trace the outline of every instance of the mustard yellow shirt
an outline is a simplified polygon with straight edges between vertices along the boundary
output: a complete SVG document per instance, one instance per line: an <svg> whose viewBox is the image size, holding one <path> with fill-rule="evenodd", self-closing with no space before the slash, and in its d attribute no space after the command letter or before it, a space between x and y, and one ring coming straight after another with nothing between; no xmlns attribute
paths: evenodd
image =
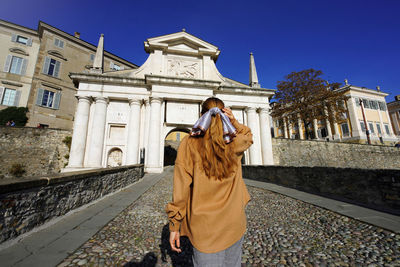
<svg viewBox="0 0 400 267"><path fill-rule="evenodd" d="M241 160L244 151L250 147L253 142L250 129L234 120L232 123L237 130L237 135L229 145L233 146L233 150L236 155L234 169L230 176L220 180L207 177L204 171L201 157L200 142L202 137L193 137L187 136L182 140L178 150L174 171L173 201L167 204L166 211L170 221L169 225L170 231L180 231L182 236L188 236L193 246L200 251L204 253L213 253L221 251L231 246L241 238L246 229L246 224L245 207L250 199L249 194L242 178Z"/></svg>

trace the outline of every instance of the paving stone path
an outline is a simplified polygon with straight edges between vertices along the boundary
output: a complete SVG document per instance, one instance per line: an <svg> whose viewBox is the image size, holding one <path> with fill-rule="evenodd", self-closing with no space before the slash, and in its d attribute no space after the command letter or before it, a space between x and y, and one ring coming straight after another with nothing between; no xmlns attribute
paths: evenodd
<svg viewBox="0 0 400 267"><path fill-rule="evenodd" d="M245 237L242 262L243 266L390 266L400 266L400 235L357 221L294 199L254 187L248 187L252 200L247 207L248 227ZM182 243L183 252L179 255L170 251L168 243L168 234L167 219L164 210L166 203L171 200L172 184L172 173L170 169L168 175L144 194L83 245L57 266L191 266L191 255L192 251L189 243L185 238Z"/></svg>

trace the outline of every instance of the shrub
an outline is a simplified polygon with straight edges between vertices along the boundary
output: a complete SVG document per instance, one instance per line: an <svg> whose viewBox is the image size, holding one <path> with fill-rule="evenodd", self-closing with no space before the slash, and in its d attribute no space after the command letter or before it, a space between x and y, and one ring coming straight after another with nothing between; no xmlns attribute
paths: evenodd
<svg viewBox="0 0 400 267"><path fill-rule="evenodd" d="M9 170L10 174L11 174L16 177L20 177L26 172L23 165L19 163L14 163Z"/></svg>
<svg viewBox="0 0 400 267"><path fill-rule="evenodd" d="M28 108L24 107L8 107L0 111L0 125L5 126L7 122L12 120L15 122L16 126L25 126L25 125L28 120L26 113L28 112Z"/></svg>
<svg viewBox="0 0 400 267"><path fill-rule="evenodd" d="M67 146L70 151L71 146L72 138L71 136L66 136L63 140L62 142L66 145L67 145Z"/></svg>

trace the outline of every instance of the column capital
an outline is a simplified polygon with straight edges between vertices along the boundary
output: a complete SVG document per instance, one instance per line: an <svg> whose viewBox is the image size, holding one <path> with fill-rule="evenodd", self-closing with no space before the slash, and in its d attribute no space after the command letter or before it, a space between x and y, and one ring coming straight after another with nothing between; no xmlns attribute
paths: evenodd
<svg viewBox="0 0 400 267"><path fill-rule="evenodd" d="M89 96L75 95L75 96L78 100L79 102L83 101L88 102L90 103L92 100L93 99Z"/></svg>
<svg viewBox="0 0 400 267"><path fill-rule="evenodd" d="M140 106L142 102L142 101L141 99L129 98L128 101L130 106L134 105L138 105Z"/></svg>
<svg viewBox="0 0 400 267"><path fill-rule="evenodd" d="M269 114L269 109L265 107L261 107L263 108L259 108L259 112L261 113L265 113Z"/></svg>
<svg viewBox="0 0 400 267"><path fill-rule="evenodd" d="M152 103L159 102L161 104L163 100L163 98L156 96L151 96L150 99L151 104Z"/></svg>
<svg viewBox="0 0 400 267"><path fill-rule="evenodd" d="M93 97L95 102L97 103L102 102L106 103L107 105L109 101L108 97L104 97L96 96L97 97Z"/></svg>
<svg viewBox="0 0 400 267"><path fill-rule="evenodd" d="M246 106L245 111L249 113L254 112L255 113L256 112L256 108L254 107L247 107Z"/></svg>

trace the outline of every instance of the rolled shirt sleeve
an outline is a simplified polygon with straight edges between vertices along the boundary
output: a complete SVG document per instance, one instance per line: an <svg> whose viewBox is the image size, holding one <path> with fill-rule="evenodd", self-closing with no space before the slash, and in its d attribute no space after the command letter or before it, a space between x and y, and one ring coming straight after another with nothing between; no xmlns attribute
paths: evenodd
<svg viewBox="0 0 400 267"><path fill-rule="evenodd" d="M175 163L174 172L173 193L173 197L172 202L168 203L166 207L166 211L169 219L169 227L170 231L179 231L182 220L185 218L187 205L189 198L190 191L190 187L192 183L193 169L193 164L188 145L188 141L189 137L187 136L182 140L180 145L178 149L177 157Z"/></svg>

